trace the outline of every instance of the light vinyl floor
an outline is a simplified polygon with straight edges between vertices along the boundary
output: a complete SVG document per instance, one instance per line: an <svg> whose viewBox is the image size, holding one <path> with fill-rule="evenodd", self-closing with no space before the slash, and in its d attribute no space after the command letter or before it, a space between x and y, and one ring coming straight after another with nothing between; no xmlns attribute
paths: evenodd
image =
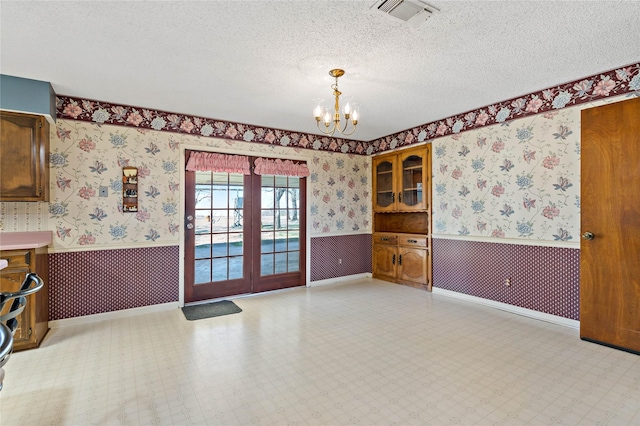
<svg viewBox="0 0 640 426"><path fill-rule="evenodd" d="M366 278L322 287L303 288L236 299L243 313L189 322L178 309L80 325L52 329L39 349L15 353L6 366L7 375L0 396L0 425L13 425L255 425L446 425L450 424L565 425L640 425L640 356L579 340L578 330L407 287Z"/></svg>

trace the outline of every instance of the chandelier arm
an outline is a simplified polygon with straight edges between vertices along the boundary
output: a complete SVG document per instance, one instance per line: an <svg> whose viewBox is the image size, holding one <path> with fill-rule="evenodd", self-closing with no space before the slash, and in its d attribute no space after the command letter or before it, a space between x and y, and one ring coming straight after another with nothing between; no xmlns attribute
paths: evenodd
<svg viewBox="0 0 640 426"><path fill-rule="evenodd" d="M319 131L326 135L330 136L334 136L332 135L336 132L335 123L331 130L328 129L328 126L325 126L325 129L321 128L320 125L320 121L317 121L317 126Z"/></svg>
<svg viewBox="0 0 640 426"><path fill-rule="evenodd" d="M357 127L357 125L354 125L352 130L348 133L345 133L345 131L341 131L340 133L345 136L348 136L354 133ZM346 130L347 126L346 125L344 130Z"/></svg>

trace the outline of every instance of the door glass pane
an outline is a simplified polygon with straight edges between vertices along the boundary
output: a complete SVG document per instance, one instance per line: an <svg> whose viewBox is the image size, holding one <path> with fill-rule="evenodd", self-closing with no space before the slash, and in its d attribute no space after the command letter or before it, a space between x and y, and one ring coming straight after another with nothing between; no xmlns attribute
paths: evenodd
<svg viewBox="0 0 640 426"><path fill-rule="evenodd" d="M274 243L275 237L274 233L270 231L266 232L262 232L261 235L261 253L272 253L276 250L275 249Z"/></svg>
<svg viewBox="0 0 640 426"><path fill-rule="evenodd" d="M422 202L422 157L416 155L412 155L403 160L402 165L402 203L409 206L414 206Z"/></svg>
<svg viewBox="0 0 640 426"><path fill-rule="evenodd" d="M293 252L289 252L288 259L287 271L290 272L298 272L300 269L299 252L295 251Z"/></svg>
<svg viewBox="0 0 640 426"><path fill-rule="evenodd" d="M202 259L198 260L195 260L195 284L201 284L210 282L210 259Z"/></svg>
<svg viewBox="0 0 640 426"><path fill-rule="evenodd" d="M218 258L212 259L212 282L220 281L224 281L228 280L228 273L227 268L228 260L225 256L225 258Z"/></svg>
<svg viewBox="0 0 640 426"><path fill-rule="evenodd" d="M288 234L288 250L291 251L298 251L300 247L299 242L299 231L289 231Z"/></svg>
<svg viewBox="0 0 640 426"><path fill-rule="evenodd" d="M241 279L243 276L243 256L229 257L229 279Z"/></svg>
<svg viewBox="0 0 640 426"><path fill-rule="evenodd" d="M238 256L243 254L243 234L239 233L228 233L229 243L229 256Z"/></svg>
<svg viewBox="0 0 640 426"><path fill-rule="evenodd" d="M286 273L287 271L287 253L285 252L283 253L276 253L275 256L275 273Z"/></svg>
<svg viewBox="0 0 640 426"><path fill-rule="evenodd" d="M376 204L382 207L386 207L394 203L393 182L393 163L389 161L383 161L376 166Z"/></svg>
<svg viewBox="0 0 640 426"><path fill-rule="evenodd" d="M274 274L274 267L273 254L262 254L261 257L261 275L270 275Z"/></svg>
<svg viewBox="0 0 640 426"><path fill-rule="evenodd" d="M228 251L227 234L216 234L218 235L213 235L213 239L214 243L212 246L212 257L227 257Z"/></svg>

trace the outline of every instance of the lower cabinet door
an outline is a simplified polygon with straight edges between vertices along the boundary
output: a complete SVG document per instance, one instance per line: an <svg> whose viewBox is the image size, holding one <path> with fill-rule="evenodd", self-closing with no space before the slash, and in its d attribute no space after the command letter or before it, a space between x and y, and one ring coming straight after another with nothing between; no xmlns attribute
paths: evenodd
<svg viewBox="0 0 640 426"><path fill-rule="evenodd" d="M373 271L374 277L395 279L397 271L397 263L398 259L396 246L380 244L375 244L373 247Z"/></svg>
<svg viewBox="0 0 640 426"><path fill-rule="evenodd" d="M17 317L18 325L13 338L14 346L19 345L23 342L27 342L31 339L32 331L32 315L33 311L30 305L34 304L34 294L27 296L27 305L20 315ZM19 290L28 270L12 269L7 268L0 273L0 290L3 292L15 292ZM7 314L11 307L12 301L5 304L1 314Z"/></svg>
<svg viewBox="0 0 640 426"><path fill-rule="evenodd" d="M420 284L425 284L428 282L427 269L427 250L423 249L399 247L398 266L399 270L398 275L398 279L402 281L408 281Z"/></svg>

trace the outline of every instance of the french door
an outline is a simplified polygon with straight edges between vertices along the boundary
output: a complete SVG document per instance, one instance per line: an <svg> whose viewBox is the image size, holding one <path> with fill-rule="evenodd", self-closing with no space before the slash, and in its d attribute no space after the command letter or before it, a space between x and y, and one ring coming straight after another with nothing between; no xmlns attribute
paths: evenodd
<svg viewBox="0 0 640 426"><path fill-rule="evenodd" d="M240 294L252 293L305 285L305 192L306 179L297 177L245 175L234 173L185 171L185 302L191 302Z"/></svg>

